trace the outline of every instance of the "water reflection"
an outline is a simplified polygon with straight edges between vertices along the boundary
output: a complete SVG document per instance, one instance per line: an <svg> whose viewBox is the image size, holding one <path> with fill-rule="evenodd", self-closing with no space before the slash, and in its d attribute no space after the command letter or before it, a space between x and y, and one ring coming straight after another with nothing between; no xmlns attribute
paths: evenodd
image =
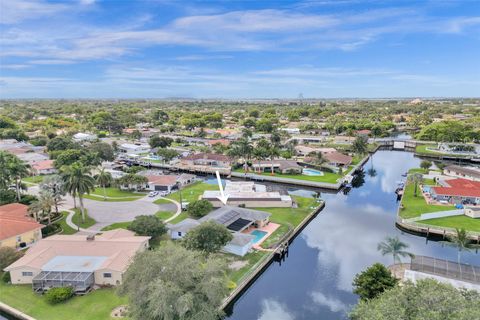
<svg viewBox="0 0 480 320"><path fill-rule="evenodd" d="M377 244L388 235L398 235L400 239L410 245L409 250L416 254L456 260L456 249L442 246L440 242L426 241L426 238L403 233L394 226L397 204L394 192L402 174L410 168L419 166L420 160L413 157L412 153L393 151L378 151L373 158L376 175L365 175L363 185L357 189L353 188L347 195L322 193L322 198L326 200L326 207L304 230L291 246L289 256L282 265L272 264L236 303L229 319L255 319L270 320L283 319L339 319L346 318L346 313L358 298L352 293L351 283L355 275L375 262L392 264L392 257L381 255L377 250ZM472 252L464 255L463 262L480 264L480 256ZM364 166L369 169L372 165L371 160Z"/></svg>

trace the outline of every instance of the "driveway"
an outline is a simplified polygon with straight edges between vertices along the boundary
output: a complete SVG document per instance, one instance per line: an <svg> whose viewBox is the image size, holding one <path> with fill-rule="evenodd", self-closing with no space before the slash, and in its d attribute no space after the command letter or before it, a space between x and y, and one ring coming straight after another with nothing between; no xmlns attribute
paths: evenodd
<svg viewBox="0 0 480 320"><path fill-rule="evenodd" d="M84 204L88 211L89 216L96 220L97 222L91 229L99 230L104 227L117 222L125 222L134 220L136 216L143 215L152 215L159 211L170 211L174 212L177 211L177 207L174 203L162 204L157 205L149 198L144 198L134 201L112 202L97 201L88 199L84 199Z"/></svg>

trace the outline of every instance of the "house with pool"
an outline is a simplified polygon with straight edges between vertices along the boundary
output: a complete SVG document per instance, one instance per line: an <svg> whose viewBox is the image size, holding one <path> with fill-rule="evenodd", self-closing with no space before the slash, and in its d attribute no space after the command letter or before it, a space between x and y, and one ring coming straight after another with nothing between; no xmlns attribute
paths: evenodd
<svg viewBox="0 0 480 320"><path fill-rule="evenodd" d="M447 180L440 180L439 182L440 186L429 187L426 191L424 187L424 192L430 193L431 197L435 200L441 203L450 204L475 205L480 205L480 182L460 178L455 179Z"/></svg>
<svg viewBox="0 0 480 320"><path fill-rule="evenodd" d="M213 221L223 225L232 232L233 238L223 249L224 252L230 253L236 255L243 256L249 252L254 246L260 244L264 240L280 226L269 221L271 214L263 211L249 209L229 206L225 206L211 212L207 215L197 220L188 218L176 224L168 226L171 239L182 239L188 232L202 223L208 221Z"/></svg>
<svg viewBox="0 0 480 320"><path fill-rule="evenodd" d="M252 167L255 172L271 172L273 168L273 170L280 173L285 174L301 174L303 169L295 160L289 160L276 159L272 160L265 160L257 161L252 163Z"/></svg>

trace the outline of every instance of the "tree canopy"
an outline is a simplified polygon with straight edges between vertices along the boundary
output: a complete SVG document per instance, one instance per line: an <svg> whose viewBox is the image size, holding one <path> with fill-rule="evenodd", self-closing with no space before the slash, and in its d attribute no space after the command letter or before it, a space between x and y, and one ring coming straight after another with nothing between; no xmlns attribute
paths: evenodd
<svg viewBox="0 0 480 320"><path fill-rule="evenodd" d="M354 293L360 296L360 299L363 300L373 299L386 290L393 288L397 283L398 281L384 265L379 263L375 263L364 271L356 275L353 281Z"/></svg>
<svg viewBox="0 0 480 320"><path fill-rule="evenodd" d="M222 313L218 308L228 291L227 282L225 275L226 267L223 260L211 257L204 257L200 253L188 250L172 243L168 243L153 251L147 251L137 254L124 276L123 283L119 288L119 293L129 297L129 314L131 318L141 320L177 319L190 320L198 319L207 320L218 320Z"/></svg>
<svg viewBox="0 0 480 320"><path fill-rule="evenodd" d="M142 215L136 217L128 227L128 229L134 232L138 235L145 236L149 236L153 238L159 237L167 232L167 229L163 222L157 217L153 215L151 216L146 215Z"/></svg>
<svg viewBox="0 0 480 320"><path fill-rule="evenodd" d="M207 200L198 200L192 202L188 204L187 210L189 214L190 215L194 217L201 217L207 214L213 209L213 205Z"/></svg>
<svg viewBox="0 0 480 320"><path fill-rule="evenodd" d="M450 285L440 283L434 280L428 279L426 280L421 280L414 284L407 282L384 292L376 298L364 301L360 301L354 308L349 315L351 320L399 320L415 319L442 320L466 320L477 319L480 314L480 293L472 291L458 290Z"/></svg>
<svg viewBox="0 0 480 320"><path fill-rule="evenodd" d="M183 245L188 249L203 251L203 252L210 253L218 252L222 248L230 241L231 241L233 237L231 233L224 225L217 223L213 221L207 221L194 228L187 233L183 240Z"/></svg>

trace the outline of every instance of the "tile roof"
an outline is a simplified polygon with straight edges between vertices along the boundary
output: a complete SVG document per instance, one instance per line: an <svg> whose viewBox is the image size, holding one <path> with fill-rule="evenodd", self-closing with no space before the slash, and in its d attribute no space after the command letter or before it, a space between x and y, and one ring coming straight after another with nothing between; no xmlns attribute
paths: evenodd
<svg viewBox="0 0 480 320"><path fill-rule="evenodd" d="M83 235L55 235L41 240L31 247L24 256L6 268L5 270L9 271L21 267L28 267L40 270L47 263L57 256L86 257L107 257L100 267L100 269L109 269L119 271L124 271L137 251L143 248L143 244L151 237L135 236L133 232L126 230L118 230L106 231L101 235L95 236L94 240L87 240L87 236Z"/></svg>
<svg viewBox="0 0 480 320"><path fill-rule="evenodd" d="M2 240L17 236L25 233L31 231L43 228L45 226L35 221L35 220L28 216L28 206L21 204L15 203L0 206L0 240Z"/></svg>
<svg viewBox="0 0 480 320"><path fill-rule="evenodd" d="M457 179L448 180L444 181L445 186L436 186L431 188L435 194L440 195L452 196L473 197L480 197L480 182L473 181L459 178Z"/></svg>
<svg viewBox="0 0 480 320"><path fill-rule="evenodd" d="M177 181L178 176L174 175L147 175L148 182L153 184L156 185L169 186L174 185Z"/></svg>
<svg viewBox="0 0 480 320"><path fill-rule="evenodd" d="M54 160L43 160L45 161L40 161L33 164L32 163L32 168L35 170L44 170L53 169L54 167Z"/></svg>
<svg viewBox="0 0 480 320"><path fill-rule="evenodd" d="M347 155L345 155L339 152L330 152L328 153L324 153L323 156L327 161L341 164L348 165L352 162L352 157Z"/></svg>

